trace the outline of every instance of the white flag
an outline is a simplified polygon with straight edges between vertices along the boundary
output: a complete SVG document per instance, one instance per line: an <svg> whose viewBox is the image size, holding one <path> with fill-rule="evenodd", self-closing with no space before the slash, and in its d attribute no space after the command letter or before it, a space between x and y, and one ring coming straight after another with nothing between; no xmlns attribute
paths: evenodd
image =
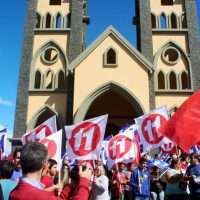
<svg viewBox="0 0 200 200"><path fill-rule="evenodd" d="M62 161L61 157L62 143L62 130L57 131L59 132L54 133L47 137L42 139L41 141L40 139L40 143L44 144L47 148L48 150L48 154L49 158L56 160L59 166L60 165L61 167L61 159Z"/></svg>
<svg viewBox="0 0 200 200"><path fill-rule="evenodd" d="M167 154L168 152L168 154L175 153L176 153L176 147L175 143L174 143L169 139L166 137L164 137L163 140L162 144L163 143L161 146L161 150L162 152Z"/></svg>
<svg viewBox="0 0 200 200"><path fill-rule="evenodd" d="M121 133L116 135L112 138L111 138L107 144L107 149L106 147L108 162L107 160L107 165L110 170L114 164L121 162L128 163L133 161L137 158L139 151L138 147L140 146L137 143L136 145L135 134L137 131L137 127L134 125L131 126Z"/></svg>
<svg viewBox="0 0 200 200"><path fill-rule="evenodd" d="M56 116L54 116L50 118L35 128L34 130L30 131L22 136L22 140L23 144L27 144L27 143L40 141L42 139L56 132L57 130L56 120Z"/></svg>
<svg viewBox="0 0 200 200"><path fill-rule="evenodd" d="M98 117L81 122L71 126L65 126L65 129L67 137L67 143L66 148L67 154L70 159L75 158L78 160L94 160L99 158L100 151L101 149L101 145L104 137L107 121L108 115L104 115L99 117Z"/></svg>
<svg viewBox="0 0 200 200"><path fill-rule="evenodd" d="M163 137L158 131L160 127L165 121L169 119L167 108L164 106L154 110L151 112L140 117L135 119L135 121L138 127L138 131L140 139L140 141L143 146L143 150L144 152L150 150L151 148L155 148L160 147L163 143Z"/></svg>

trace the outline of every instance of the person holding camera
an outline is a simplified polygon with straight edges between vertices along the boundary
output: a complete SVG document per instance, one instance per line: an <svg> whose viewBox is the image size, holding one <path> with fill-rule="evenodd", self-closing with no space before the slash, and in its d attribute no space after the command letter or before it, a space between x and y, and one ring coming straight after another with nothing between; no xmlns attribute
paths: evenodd
<svg viewBox="0 0 200 200"><path fill-rule="evenodd" d="M10 195L9 200L34 200L38 199L43 200L49 199L47 200L88 200L90 192L89 186L92 175L92 169L86 165L85 166L81 165L79 167L79 182L76 189L76 193L72 195L72 189L70 185L65 185L62 191L59 191L61 196L55 196L53 193L45 191L40 181L42 175L42 171L48 166L47 163L48 160L46 147L42 144L38 143L31 143L23 146L21 154L21 164L23 175L23 177L18 184L16 188L12 191Z"/></svg>
<svg viewBox="0 0 200 200"><path fill-rule="evenodd" d="M110 200L109 192L108 187L109 189L109 180L106 174L104 166L100 164L101 165L96 165L95 171L94 174L94 179L92 187L91 195L90 200Z"/></svg>

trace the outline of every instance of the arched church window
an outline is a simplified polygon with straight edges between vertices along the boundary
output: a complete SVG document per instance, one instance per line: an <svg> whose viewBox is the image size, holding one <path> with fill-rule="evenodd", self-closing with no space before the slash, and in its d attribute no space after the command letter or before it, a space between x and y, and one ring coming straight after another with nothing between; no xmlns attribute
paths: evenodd
<svg viewBox="0 0 200 200"><path fill-rule="evenodd" d="M48 13L46 16L46 26L44 27L48 28L51 28L51 15Z"/></svg>
<svg viewBox="0 0 200 200"><path fill-rule="evenodd" d="M48 89L52 89L53 87L53 73L50 71L48 71L46 75L45 82L45 88Z"/></svg>
<svg viewBox="0 0 200 200"><path fill-rule="evenodd" d="M188 75L185 71L181 73L181 86L183 90L185 89L189 89L189 84Z"/></svg>
<svg viewBox="0 0 200 200"><path fill-rule="evenodd" d="M161 70L158 74L158 80L157 78L158 82L158 89L165 89L165 76L163 72Z"/></svg>
<svg viewBox="0 0 200 200"><path fill-rule="evenodd" d="M112 48L110 48L107 52L105 56L106 56L106 63L104 64L111 65L116 65L117 64L117 60L116 51Z"/></svg>
<svg viewBox="0 0 200 200"><path fill-rule="evenodd" d="M34 88L36 89L40 89L41 87L41 75L40 71L36 71L35 75L35 79Z"/></svg>
<svg viewBox="0 0 200 200"><path fill-rule="evenodd" d="M48 107L45 107L41 113L38 114L40 115L38 115L33 128L35 128L40 125L47 120L52 117L56 115L56 113ZM57 126L59 125L58 123Z"/></svg>
<svg viewBox="0 0 200 200"><path fill-rule="evenodd" d="M62 71L60 71L58 75L58 88L60 89L64 89L65 87L65 79L64 72Z"/></svg>
<svg viewBox="0 0 200 200"><path fill-rule="evenodd" d="M173 0L161 0L161 5L173 5Z"/></svg>
<svg viewBox="0 0 200 200"><path fill-rule="evenodd" d="M59 13L56 17L56 28L62 28L62 18L60 14Z"/></svg>
<svg viewBox="0 0 200 200"><path fill-rule="evenodd" d="M167 28L167 19L165 14L163 12L160 16L160 28L164 29Z"/></svg>
<svg viewBox="0 0 200 200"><path fill-rule="evenodd" d="M163 60L168 64L173 65L177 63L180 57L180 53L176 48L172 47L169 47L167 48L163 51L162 56Z"/></svg>
<svg viewBox="0 0 200 200"><path fill-rule="evenodd" d="M70 28L71 24L71 13L69 13L66 17L66 27L69 28Z"/></svg>
<svg viewBox="0 0 200 200"><path fill-rule="evenodd" d="M185 28L183 29L187 28L187 25L186 14L184 14L186 13L182 14L181 18L182 28Z"/></svg>
<svg viewBox="0 0 200 200"><path fill-rule="evenodd" d="M61 0L50 0L49 4L52 5L61 5Z"/></svg>
<svg viewBox="0 0 200 200"><path fill-rule="evenodd" d="M48 47L48 49L47 47L43 53L42 52L41 58L44 63L49 65L50 64L55 64L53 63L57 62L58 58L59 58L59 54L58 50L54 47Z"/></svg>
<svg viewBox="0 0 200 200"><path fill-rule="evenodd" d="M152 28L156 28L156 17L152 12L151 15Z"/></svg>
<svg viewBox="0 0 200 200"><path fill-rule="evenodd" d="M39 13L36 13L36 28L40 28L41 21L41 17Z"/></svg>
<svg viewBox="0 0 200 200"><path fill-rule="evenodd" d="M169 89L177 89L177 78L175 72L171 71L173 72L170 72L169 77Z"/></svg>
<svg viewBox="0 0 200 200"><path fill-rule="evenodd" d="M178 28L177 17L174 13L172 13L170 18L171 22L171 28L176 28L174 29Z"/></svg>

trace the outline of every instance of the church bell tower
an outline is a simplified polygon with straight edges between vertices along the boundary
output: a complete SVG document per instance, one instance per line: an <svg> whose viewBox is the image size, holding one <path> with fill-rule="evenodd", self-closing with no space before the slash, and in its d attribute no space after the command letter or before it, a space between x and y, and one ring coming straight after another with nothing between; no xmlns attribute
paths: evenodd
<svg viewBox="0 0 200 200"><path fill-rule="evenodd" d="M87 0L29 0L27 3L27 13L24 34L24 40L21 63L17 95L14 129L14 137L18 138L28 130L32 129L53 115L56 115L60 126L61 126L72 121L73 105L73 72L69 73L68 69L69 63L77 57L85 48L85 32L89 19L87 15Z"/></svg>

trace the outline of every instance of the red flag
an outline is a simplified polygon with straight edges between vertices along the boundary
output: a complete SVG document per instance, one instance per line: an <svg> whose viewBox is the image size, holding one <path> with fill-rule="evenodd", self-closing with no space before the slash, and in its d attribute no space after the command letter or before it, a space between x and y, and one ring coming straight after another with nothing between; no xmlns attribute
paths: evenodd
<svg viewBox="0 0 200 200"><path fill-rule="evenodd" d="M183 103L172 117L165 123L161 126L159 130L162 135L167 137L180 147L186 152L192 147L190 146L200 143L200 90L196 92Z"/></svg>

